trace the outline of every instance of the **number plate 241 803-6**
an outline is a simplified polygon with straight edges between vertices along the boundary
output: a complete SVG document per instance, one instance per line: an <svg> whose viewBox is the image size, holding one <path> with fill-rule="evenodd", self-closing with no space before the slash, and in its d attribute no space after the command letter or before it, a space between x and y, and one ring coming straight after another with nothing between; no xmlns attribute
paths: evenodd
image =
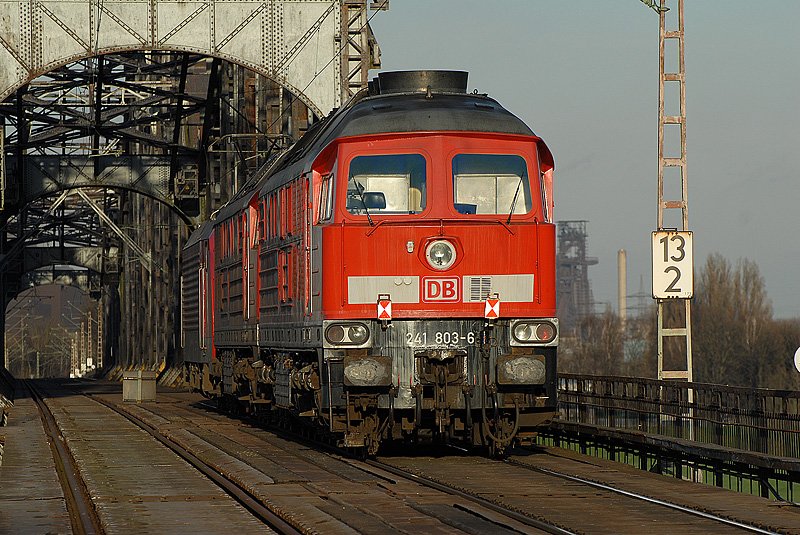
<svg viewBox="0 0 800 535"><path fill-rule="evenodd" d="M458 348L464 348L468 346L480 344L482 335L482 325L479 321L474 325L469 322L446 321L444 322L412 322L399 334L402 338L402 344L407 347L420 348L426 347L433 348L437 347Z"/></svg>

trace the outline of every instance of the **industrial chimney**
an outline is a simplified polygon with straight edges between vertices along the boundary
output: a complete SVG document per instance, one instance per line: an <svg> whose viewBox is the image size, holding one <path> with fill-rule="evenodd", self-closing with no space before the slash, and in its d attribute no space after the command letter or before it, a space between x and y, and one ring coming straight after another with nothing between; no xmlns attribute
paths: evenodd
<svg viewBox="0 0 800 535"><path fill-rule="evenodd" d="M627 293L626 281L627 275L626 256L626 252L623 248L618 251L618 310L622 331L625 332L627 309L626 295Z"/></svg>

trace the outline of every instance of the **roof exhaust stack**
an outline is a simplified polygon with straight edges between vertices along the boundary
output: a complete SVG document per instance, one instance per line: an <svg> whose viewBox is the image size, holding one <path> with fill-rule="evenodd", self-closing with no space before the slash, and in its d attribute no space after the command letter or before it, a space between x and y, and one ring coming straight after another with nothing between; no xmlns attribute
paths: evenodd
<svg viewBox="0 0 800 535"><path fill-rule="evenodd" d="M370 84L370 95L400 93L457 93L464 94L467 90L468 72L462 71L427 70L401 71L381 72Z"/></svg>

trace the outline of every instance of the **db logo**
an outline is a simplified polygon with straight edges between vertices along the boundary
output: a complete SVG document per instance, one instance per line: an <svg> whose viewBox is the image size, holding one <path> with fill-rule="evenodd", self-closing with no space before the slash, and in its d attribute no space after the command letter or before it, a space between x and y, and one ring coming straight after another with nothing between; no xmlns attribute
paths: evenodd
<svg viewBox="0 0 800 535"><path fill-rule="evenodd" d="M459 278L439 278L423 277L423 301L428 302L459 302Z"/></svg>

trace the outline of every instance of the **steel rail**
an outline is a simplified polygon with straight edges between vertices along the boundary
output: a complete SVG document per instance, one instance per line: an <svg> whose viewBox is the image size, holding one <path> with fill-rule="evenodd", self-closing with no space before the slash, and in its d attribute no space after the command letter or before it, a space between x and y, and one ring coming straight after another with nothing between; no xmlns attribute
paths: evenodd
<svg viewBox="0 0 800 535"><path fill-rule="evenodd" d="M322 446L334 453L347 457L436 490L463 498L520 522L549 533L568 534L575 533L568 530L508 509L482 498L440 482L375 460L358 458L349 453L329 444L311 440L282 429L270 429L272 432L318 446ZM612 492L674 510L756 533L774 535L775 532L709 513L616 488L600 483L530 465L506 458L503 462L554 477L558 477L606 491ZM204 406L217 411L222 410L207 401ZM467 452L468 450L456 447L459 451Z"/></svg>
<svg viewBox="0 0 800 535"><path fill-rule="evenodd" d="M112 403L92 395L86 396L121 415L142 429L202 473L255 516L269 527L279 533L287 535L298 535L304 533L302 529L293 525L263 504L260 500L246 489L222 474L180 445L161 433L155 428L135 416L119 409Z"/></svg>
<svg viewBox="0 0 800 535"><path fill-rule="evenodd" d="M41 392L28 379L23 381L39 411L45 433L48 437L58 477L62 487L66 504L74 533L81 535L99 535L104 533L101 523L76 463L57 424L55 417L47 405Z"/></svg>
<svg viewBox="0 0 800 535"><path fill-rule="evenodd" d="M391 473L395 475L441 492L459 497L467 500L526 525L552 534L565 535L575 535L576 532L570 531L557 525L522 514L475 495L423 476L374 460L369 459L361 461L368 465Z"/></svg>
<svg viewBox="0 0 800 535"><path fill-rule="evenodd" d="M373 467L444 493L460 497L519 522L550 533L565 534L576 533L565 529L508 509L493 502L440 482L375 460L360 458L328 443L310 439L284 429L270 428L270 431L280 436L323 448L332 453L355 461L352 466L383 479L387 478L355 464L361 462ZM533 466L511 459L506 459L502 462L526 469L615 493L709 520L755 533L772 535L778 533L741 522L639 494L575 476ZM225 412L214 404L206 401L200 405L219 412ZM450 445L454 448L464 452L468 450Z"/></svg>
<svg viewBox="0 0 800 535"><path fill-rule="evenodd" d="M543 468L530 465L511 459L506 459L502 462L547 475L563 479L621 495L670 509L699 517L755 533L770 535L777 535L777 532L768 530L727 518L658 499L617 488L609 485Z"/></svg>
<svg viewBox="0 0 800 535"><path fill-rule="evenodd" d="M459 497L527 526L557 535L576 535L576 533L555 525L517 512L501 506L485 499L433 480L372 459L364 459L338 447L325 442L308 438L284 429L274 428L269 428L270 432L282 437L323 449L330 455L344 457L351 461L351 466L377 477L395 483L384 475L378 474L357 464L362 463L372 467L449 495ZM219 412L225 412L216 405L207 401L199 404ZM500 525L497 521L486 517L485 520ZM510 526L504 526L513 531L518 531ZM477 514L474 510L470 510L471 514Z"/></svg>

